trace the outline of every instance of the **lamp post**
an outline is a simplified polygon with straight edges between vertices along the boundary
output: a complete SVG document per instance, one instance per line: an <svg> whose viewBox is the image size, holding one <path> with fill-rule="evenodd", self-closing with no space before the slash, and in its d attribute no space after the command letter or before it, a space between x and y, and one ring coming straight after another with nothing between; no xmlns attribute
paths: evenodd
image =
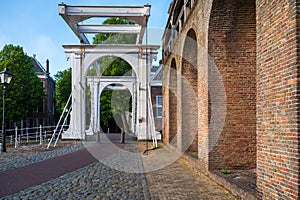
<svg viewBox="0 0 300 200"><path fill-rule="evenodd" d="M6 135L5 130L5 94L7 87L7 86L11 81L14 75L13 74L8 68L5 68L4 70L0 72L0 80L3 85L2 93L3 103L3 108L2 125L2 145L1 152L6 152L6 143L5 139Z"/></svg>

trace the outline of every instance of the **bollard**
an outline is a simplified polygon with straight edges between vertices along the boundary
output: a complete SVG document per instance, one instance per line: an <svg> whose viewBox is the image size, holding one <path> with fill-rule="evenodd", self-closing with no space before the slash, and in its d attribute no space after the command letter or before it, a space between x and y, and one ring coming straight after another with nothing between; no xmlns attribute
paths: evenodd
<svg viewBox="0 0 300 200"><path fill-rule="evenodd" d="M121 128L121 142L122 144L125 143L125 134L123 130L123 128Z"/></svg>
<svg viewBox="0 0 300 200"><path fill-rule="evenodd" d="M96 142L99 143L100 143L100 131L97 131L96 134Z"/></svg>

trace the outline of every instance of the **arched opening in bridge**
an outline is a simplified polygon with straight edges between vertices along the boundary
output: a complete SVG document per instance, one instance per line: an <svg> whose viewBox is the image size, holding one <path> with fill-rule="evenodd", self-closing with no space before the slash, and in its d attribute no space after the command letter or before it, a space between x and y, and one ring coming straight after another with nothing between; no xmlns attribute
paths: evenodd
<svg viewBox="0 0 300 200"><path fill-rule="evenodd" d="M135 76L135 73L133 69L129 63L125 60L119 57L113 56L106 56L98 59L90 66L86 73L86 76Z"/></svg>
<svg viewBox="0 0 300 200"><path fill-rule="evenodd" d="M256 13L255 0L230 0L228 1L213 1L209 23L208 40L208 86L210 98L209 98L211 109L209 124L209 169L244 169L255 168L256 164ZM219 124L223 124L222 129L218 130ZM225 92L221 92L221 88L225 88ZM225 114L225 120L220 116Z"/></svg>
<svg viewBox="0 0 300 200"><path fill-rule="evenodd" d="M182 100L181 104L182 110L181 116L182 130L182 151L184 151L189 155L195 158L198 158L198 135L197 131L198 119L198 107L197 103L198 93L197 87L198 79L197 54L198 56L197 49L197 39L195 31L192 29L190 29L187 34L185 39L183 52L182 59L182 78L181 82L182 82L181 88Z"/></svg>
<svg viewBox="0 0 300 200"><path fill-rule="evenodd" d="M136 101L136 95L132 95L136 90L136 75L133 69L128 62L121 58L113 56L106 56L98 59L90 66L86 72L86 81L87 85L86 94L86 130L88 135L92 135L96 132L100 131L101 132L120 133L122 128L127 133L133 133L133 125L132 114L137 114L131 109L137 109L133 105ZM135 97L133 101L133 96Z"/></svg>
<svg viewBox="0 0 300 200"><path fill-rule="evenodd" d="M131 129L132 122L131 118L132 108L132 96L130 92L124 85L118 84L110 84L103 90L100 96L100 126L103 132L120 133L122 128L126 132L130 132L129 129Z"/></svg>
<svg viewBox="0 0 300 200"><path fill-rule="evenodd" d="M169 134L168 143L172 145L177 146L177 128L178 130L177 121L177 113L178 109L177 96L177 68L175 59L173 59L171 63L170 73L169 78Z"/></svg>

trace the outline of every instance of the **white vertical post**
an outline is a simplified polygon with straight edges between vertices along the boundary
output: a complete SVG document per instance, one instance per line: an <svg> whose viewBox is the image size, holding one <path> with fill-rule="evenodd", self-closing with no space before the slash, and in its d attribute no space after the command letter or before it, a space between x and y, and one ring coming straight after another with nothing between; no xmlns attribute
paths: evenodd
<svg viewBox="0 0 300 200"><path fill-rule="evenodd" d="M16 125L15 130L15 148L17 148L18 144L18 132L17 134L18 129Z"/></svg>
<svg viewBox="0 0 300 200"><path fill-rule="evenodd" d="M26 136L27 144L29 141L28 128L26 125Z"/></svg>
<svg viewBox="0 0 300 200"><path fill-rule="evenodd" d="M38 127L36 130L34 127L36 139L36 143L38 140Z"/></svg>
<svg viewBox="0 0 300 200"><path fill-rule="evenodd" d="M40 125L39 129L40 127L40 143L38 144L42 145L42 125Z"/></svg>

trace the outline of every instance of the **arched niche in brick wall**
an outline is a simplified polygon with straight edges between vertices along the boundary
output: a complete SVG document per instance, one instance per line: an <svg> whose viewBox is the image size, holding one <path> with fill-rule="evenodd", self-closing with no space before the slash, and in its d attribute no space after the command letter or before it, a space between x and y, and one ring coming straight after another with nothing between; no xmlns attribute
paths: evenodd
<svg viewBox="0 0 300 200"><path fill-rule="evenodd" d="M182 143L182 150L192 157L198 158L198 136L197 131L198 121L197 88L197 72L198 74L197 65L197 58L198 54L197 51L197 47L198 47L196 34L194 30L190 29L187 34L185 39L182 57L181 78L181 111Z"/></svg>
<svg viewBox="0 0 300 200"><path fill-rule="evenodd" d="M175 58L173 58L171 64L169 78L169 129L168 142L173 145L177 146L177 139L178 128L177 119L178 109L177 86L177 67L176 63Z"/></svg>
<svg viewBox="0 0 300 200"><path fill-rule="evenodd" d="M256 164L256 13L255 0L230 0L228 1L213 1L209 22L208 39L208 64L209 114L209 151L209 169L220 169L225 168L244 169L255 168ZM219 124L223 124L222 130L218 129ZM225 112L225 118L221 117Z"/></svg>

